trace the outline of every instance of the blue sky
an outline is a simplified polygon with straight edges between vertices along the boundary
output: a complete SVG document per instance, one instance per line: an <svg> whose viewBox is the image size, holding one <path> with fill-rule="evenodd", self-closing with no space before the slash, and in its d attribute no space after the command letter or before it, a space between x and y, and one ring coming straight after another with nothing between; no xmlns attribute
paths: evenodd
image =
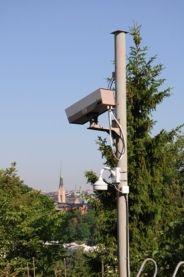
<svg viewBox="0 0 184 277"><path fill-rule="evenodd" d="M98 88L107 86L106 79L114 69L112 63L114 56L114 44L111 32L118 29L128 30L135 22L142 25L143 45L149 46L149 56L157 54L157 62L166 66L162 76L166 79L166 85L172 87L172 96L159 106L153 117L158 122L155 128L155 133L164 128L168 130L184 122L184 113L183 104L184 96L183 91L184 85L183 76L184 54L183 56L184 5L183 1L164 0L160 1L136 0L123 1L117 0L84 0L34 0L30 1L22 0L0 0L0 124L1 128L0 153L0 168L8 167L12 161L16 161L18 173L25 182L32 187L46 191L52 191L57 189L61 167L66 188L85 187L84 170L93 169L98 172L102 166L101 156L95 143L98 133L87 130L86 126L69 125L64 111L66 107ZM130 35L127 35L127 53L132 41Z"/></svg>

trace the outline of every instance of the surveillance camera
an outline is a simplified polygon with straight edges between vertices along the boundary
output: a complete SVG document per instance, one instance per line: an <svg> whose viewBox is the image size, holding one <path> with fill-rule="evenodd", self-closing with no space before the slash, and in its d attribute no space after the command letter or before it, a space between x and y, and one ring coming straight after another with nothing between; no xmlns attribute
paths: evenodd
<svg viewBox="0 0 184 277"><path fill-rule="evenodd" d="M95 183L94 182L93 189L99 191L107 190L108 186L106 182L104 182L102 177L100 174L100 176L96 182Z"/></svg>
<svg viewBox="0 0 184 277"><path fill-rule="evenodd" d="M112 90L100 88L90 94L72 105L65 110L69 123L78 124L84 124L87 122L97 118L102 113L106 112L109 106L114 107L115 105L115 101L114 94Z"/></svg>

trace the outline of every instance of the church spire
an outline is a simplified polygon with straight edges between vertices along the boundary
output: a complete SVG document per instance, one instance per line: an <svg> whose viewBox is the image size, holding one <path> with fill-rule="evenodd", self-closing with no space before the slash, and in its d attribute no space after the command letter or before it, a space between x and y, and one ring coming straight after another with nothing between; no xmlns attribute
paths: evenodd
<svg viewBox="0 0 184 277"><path fill-rule="evenodd" d="M58 197L58 202L61 203L66 203L66 198L64 185L63 178L61 175L61 169L60 171L60 178L59 182Z"/></svg>

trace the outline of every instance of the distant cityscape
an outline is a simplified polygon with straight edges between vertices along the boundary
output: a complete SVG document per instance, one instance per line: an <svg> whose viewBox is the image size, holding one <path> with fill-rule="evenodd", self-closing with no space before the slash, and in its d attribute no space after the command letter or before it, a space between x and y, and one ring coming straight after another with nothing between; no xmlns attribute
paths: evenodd
<svg viewBox="0 0 184 277"><path fill-rule="evenodd" d="M89 197L89 196L93 194L92 190L89 189L84 191L81 191L81 189L70 190L70 191L65 190L64 181L62 176L60 176L58 191L45 193L49 198L53 200L54 203L57 210L60 211L65 211L78 210L83 214L87 212L89 208L89 204L87 200Z"/></svg>

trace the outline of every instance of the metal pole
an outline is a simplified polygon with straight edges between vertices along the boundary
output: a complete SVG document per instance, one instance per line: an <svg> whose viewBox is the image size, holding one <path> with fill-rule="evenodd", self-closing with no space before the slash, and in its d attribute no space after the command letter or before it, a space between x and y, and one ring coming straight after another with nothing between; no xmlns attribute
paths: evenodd
<svg viewBox="0 0 184 277"><path fill-rule="evenodd" d="M30 277L29 272L29 266L27 262L27 276Z"/></svg>
<svg viewBox="0 0 184 277"><path fill-rule="evenodd" d="M101 276L104 277L104 261L102 257L101 262Z"/></svg>
<svg viewBox="0 0 184 277"><path fill-rule="evenodd" d="M123 131L124 141L124 154L118 162L118 167L120 168L121 176L121 180L118 189L117 205L118 209L118 255L119 273L119 277L129 277L129 264L128 229L128 211L127 213L128 205L128 201L127 192L123 192L123 186L127 186L128 183L127 178L127 122L126 99L126 56L125 43L126 31L117 31L113 32L115 40L115 71L116 105L116 115L119 122L121 126ZM117 154L122 151L123 143L122 139L118 138L117 141Z"/></svg>
<svg viewBox="0 0 184 277"><path fill-rule="evenodd" d="M64 276L66 277L67 276L66 273L66 259L64 257Z"/></svg>
<svg viewBox="0 0 184 277"><path fill-rule="evenodd" d="M33 264L33 276L35 277L36 276L35 267L35 258L34 257L32 258Z"/></svg>

